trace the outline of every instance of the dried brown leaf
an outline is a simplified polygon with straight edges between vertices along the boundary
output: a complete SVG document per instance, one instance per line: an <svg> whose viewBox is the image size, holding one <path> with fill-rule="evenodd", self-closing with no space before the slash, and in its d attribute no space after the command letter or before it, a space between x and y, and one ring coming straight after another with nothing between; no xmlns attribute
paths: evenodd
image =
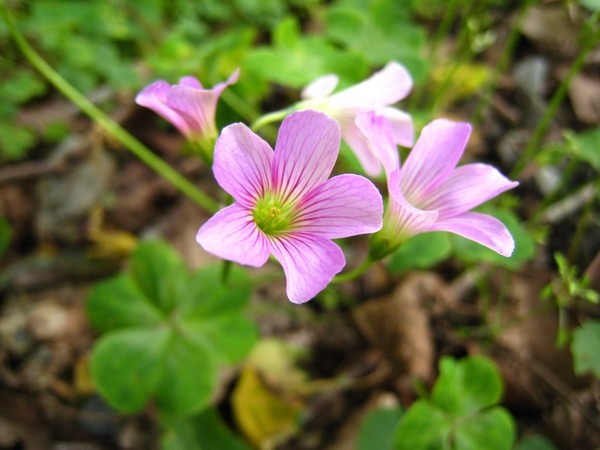
<svg viewBox="0 0 600 450"><path fill-rule="evenodd" d="M577 74L571 81L569 85L569 97L575 113L580 121L591 125L600 124L600 79L590 77L584 74Z"/></svg>
<svg viewBox="0 0 600 450"><path fill-rule="evenodd" d="M445 288L445 284L439 276L431 273L421 273L412 275L405 279L391 295L371 300L356 309L354 316L359 328L369 341L387 357L395 367L428 381L432 380L434 356L433 338L429 323L428 310L428 304L443 296L442 292Z"/></svg>
<svg viewBox="0 0 600 450"><path fill-rule="evenodd" d="M526 13L522 21L521 30L525 36L534 42L539 48L552 54L557 54L564 57L573 57L577 55L580 49L579 38L582 27L583 19L582 15L575 12L560 5L537 5L529 8Z"/></svg>

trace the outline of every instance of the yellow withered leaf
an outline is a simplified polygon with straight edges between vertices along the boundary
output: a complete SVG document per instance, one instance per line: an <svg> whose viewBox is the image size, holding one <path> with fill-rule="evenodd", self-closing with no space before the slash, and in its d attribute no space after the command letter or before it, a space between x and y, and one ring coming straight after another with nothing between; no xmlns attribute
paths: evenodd
<svg viewBox="0 0 600 450"><path fill-rule="evenodd" d="M274 448L276 444L295 432L298 415L302 409L302 404L300 400L290 397L267 386L261 377L258 370L250 365L246 365L243 369L239 380L232 395L232 404L237 425L248 440L257 448L266 450Z"/></svg>

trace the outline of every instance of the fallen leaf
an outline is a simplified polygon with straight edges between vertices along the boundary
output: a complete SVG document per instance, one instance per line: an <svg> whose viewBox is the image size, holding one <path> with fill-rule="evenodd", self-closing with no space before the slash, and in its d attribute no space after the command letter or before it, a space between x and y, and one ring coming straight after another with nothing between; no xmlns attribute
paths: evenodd
<svg viewBox="0 0 600 450"><path fill-rule="evenodd" d="M591 125L600 124L600 80L581 73L575 76L570 82L568 90L570 99L575 113L580 121Z"/></svg>
<svg viewBox="0 0 600 450"><path fill-rule="evenodd" d="M292 434L297 430L296 422L303 405L299 402L285 397L269 388L261 377L259 370L247 364L242 370L240 377L232 395L232 403L237 424L245 436L256 448L265 449L273 449L276 444Z"/></svg>
<svg viewBox="0 0 600 450"><path fill-rule="evenodd" d="M522 21L521 28L522 33L536 44L541 49L565 57L573 57L577 55L580 49L579 37L583 22L583 18L581 14L577 13L571 14L572 9L565 8L561 5L539 5L529 7Z"/></svg>
<svg viewBox="0 0 600 450"><path fill-rule="evenodd" d="M429 323L427 307L429 303L442 296L445 284L439 276L431 273L416 273L411 275L399 284L396 290L389 296L373 299L363 304L355 310L354 316L359 328L375 348L379 349L391 362L395 367L428 381L432 381L433 373L434 357L433 338Z"/></svg>

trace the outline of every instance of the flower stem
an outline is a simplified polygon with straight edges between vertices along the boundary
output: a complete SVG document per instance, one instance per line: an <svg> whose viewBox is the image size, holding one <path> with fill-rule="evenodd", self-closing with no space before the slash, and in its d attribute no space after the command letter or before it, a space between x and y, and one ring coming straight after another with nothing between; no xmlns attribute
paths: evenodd
<svg viewBox="0 0 600 450"><path fill-rule="evenodd" d="M228 260L224 260L222 261L221 272L221 283L223 286L227 286L229 282L231 270L232 262Z"/></svg>
<svg viewBox="0 0 600 450"><path fill-rule="evenodd" d="M289 108L285 109L268 113L262 116L257 119L252 123L251 128L254 132L261 128L270 123L281 120L288 114L293 110Z"/></svg>
<svg viewBox="0 0 600 450"><path fill-rule="evenodd" d="M373 264L374 260L368 257L362 264L350 271L336 276L332 279L331 283L339 283L355 279L361 275Z"/></svg>
<svg viewBox="0 0 600 450"><path fill-rule="evenodd" d="M512 59L520 36L522 23L526 13L531 4L536 0L525 0L520 7L515 20L511 27L510 31L497 64L495 68L492 72L491 81L485 86L474 113L473 124L479 125L483 121L483 116L493 96L494 90L499 83L500 77L503 75Z"/></svg>
<svg viewBox="0 0 600 450"><path fill-rule="evenodd" d="M0 12L7 25L9 33L22 53L37 70L64 95L81 109L86 114L139 159L172 184L184 194L208 212L213 213L219 209L218 204L211 198L150 150L127 131L109 117L78 91L49 65L30 45L17 28L5 0L3 0L0 8Z"/></svg>
<svg viewBox="0 0 600 450"><path fill-rule="evenodd" d="M566 94L569 86L572 80L582 68L586 60L588 55L595 47L600 37L600 34L596 28L599 13L594 13L586 22L584 31L580 40L582 44L582 49L568 71L561 84L553 96L543 115L537 125L528 144L522 152L511 173L511 178L516 179L537 151L542 140Z"/></svg>

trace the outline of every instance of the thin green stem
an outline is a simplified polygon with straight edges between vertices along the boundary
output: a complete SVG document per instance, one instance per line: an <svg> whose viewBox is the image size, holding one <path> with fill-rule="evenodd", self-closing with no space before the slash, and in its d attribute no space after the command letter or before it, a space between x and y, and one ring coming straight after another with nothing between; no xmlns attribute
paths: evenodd
<svg viewBox="0 0 600 450"><path fill-rule="evenodd" d="M531 4L536 0L527 0L522 3L515 21L512 26L503 49L496 68L493 72L491 81L487 84L475 110L473 123L476 125L480 123L483 118L484 113L491 100L493 92L496 87L501 76L507 69L516 48L521 32L521 25L526 12Z"/></svg>
<svg viewBox="0 0 600 450"><path fill-rule="evenodd" d="M571 262L575 260L576 254L577 251L582 248L582 241L584 237L584 233L589 220L593 210L593 206L596 202L596 198L592 196L585 205L583 210L579 217L571 242L568 249L567 255L567 259Z"/></svg>
<svg viewBox="0 0 600 450"><path fill-rule="evenodd" d="M538 150L541 142L547 131L559 107L562 103L572 80L579 72L583 66L589 54L599 41L600 33L595 28L598 18L598 14L594 14L586 23L586 29L582 34L582 49L573 63L559 87L556 91L543 115L537 125L528 144L520 155L511 173L511 178L518 178L522 171Z"/></svg>
<svg viewBox="0 0 600 450"><path fill-rule="evenodd" d="M437 52L442 39L448 36L451 27L456 18L459 4L458 0L450 0L449 4L446 4L444 8L444 13L441 22L440 22L432 39L429 51L429 55L432 60L436 60Z"/></svg>
<svg viewBox="0 0 600 450"><path fill-rule="evenodd" d="M332 284L339 283L355 279L361 275L372 265L374 261L369 257L363 262L363 263L354 269L345 273L335 276L331 282Z"/></svg>
<svg viewBox="0 0 600 450"><path fill-rule="evenodd" d="M227 89L222 91L220 97L226 104L249 122L255 121L260 115L260 112L258 111L250 104L238 95L231 89Z"/></svg>
<svg viewBox="0 0 600 450"><path fill-rule="evenodd" d="M17 46L23 54L36 69L65 96L75 104L94 121L102 126L104 130L130 151L143 162L172 184L184 194L208 212L213 213L219 209L219 205L211 198L161 159L123 128L109 117L78 91L50 66L29 44L17 28L5 0L3 0L0 8L0 12L7 25L10 34Z"/></svg>
<svg viewBox="0 0 600 450"><path fill-rule="evenodd" d="M265 114L257 119L252 123L251 128L254 131L256 131L264 126L273 122L281 120L293 110L292 108L287 108L287 109L276 111L269 113Z"/></svg>
<svg viewBox="0 0 600 450"><path fill-rule="evenodd" d="M560 178L553 190L544 197L535 208L531 214L528 223L533 224L537 223L541 214L558 198L561 192L573 175L579 166L579 162L576 158L571 158L566 167L562 170Z"/></svg>
<svg viewBox="0 0 600 450"><path fill-rule="evenodd" d="M232 262L228 260L224 260L222 261L221 272L221 283L223 286L227 286L229 282L231 271Z"/></svg>
<svg viewBox="0 0 600 450"><path fill-rule="evenodd" d="M464 13L459 28L459 33L456 40L456 44L454 53L448 66L447 72L444 79L440 81L434 89L432 96L433 111L439 109L447 92L452 86L455 74L462 64L471 59L473 55L470 47L468 22L470 17L479 11L476 4L470 3Z"/></svg>

